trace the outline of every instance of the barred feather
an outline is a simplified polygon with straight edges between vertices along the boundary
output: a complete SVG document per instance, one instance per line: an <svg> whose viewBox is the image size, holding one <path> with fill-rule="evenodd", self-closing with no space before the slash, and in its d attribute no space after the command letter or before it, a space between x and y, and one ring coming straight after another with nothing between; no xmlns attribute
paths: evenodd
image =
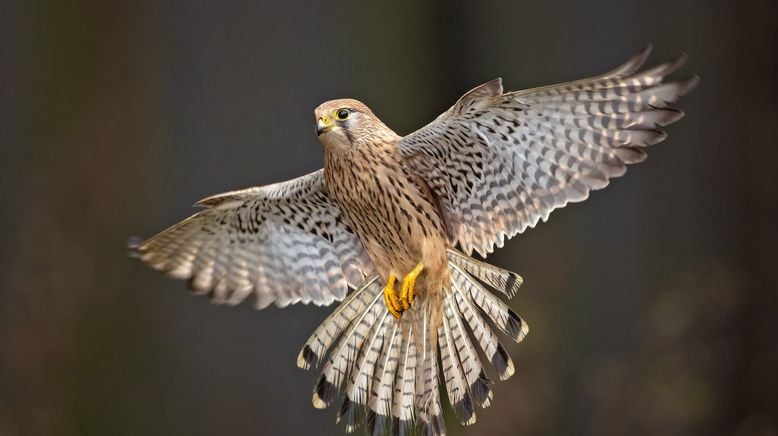
<svg viewBox="0 0 778 436"><path fill-rule="evenodd" d="M371 388L371 395L368 406L367 428L369 433L373 435L383 435L389 424L389 419L391 415L392 403L392 395L394 387L395 376L401 355L402 345L402 336L399 323L393 323L392 329L387 329L388 335L386 339L389 344L385 347L388 351L384 354L378 367L375 372L375 376Z"/></svg>
<svg viewBox="0 0 778 436"><path fill-rule="evenodd" d="M518 342L528 333L528 325L487 286L512 298L523 282L519 275L471 258L471 252L487 255L506 240L548 218L553 210L581 200L625 173L627 166L645 160L647 148L667 138L661 128L682 118L683 112L670 106L697 84L698 77L665 81L686 60L685 56L640 72L650 47L619 67L599 76L567 83L506 93L499 78L472 89L433 122L402 139L384 124L364 104L352 99L327 102L317 109L322 125L326 169L283 183L225 193L198 202L205 209L144 242L130 244L131 252L150 266L176 278L187 279L195 293L209 294L214 303L237 304L252 295L257 309L273 304L281 307L299 302L323 305L346 299L312 334L298 355L297 364L305 370L326 360L311 399L317 409L331 405L339 394L345 396L337 418L346 421L346 431L355 431L363 411L371 434L407 434L418 422L426 434L444 434L441 382L461 424L475 423L475 406L488 407L494 398L476 346L491 362L502 381L515 373L513 364L491 324ZM426 269L412 307L398 322L387 313L378 279L421 262ZM329 114L342 110L353 116L328 126ZM349 287L357 289L346 298Z"/></svg>
<svg viewBox="0 0 778 436"><path fill-rule="evenodd" d="M521 342L528 332L529 328L527 324L509 307L493 294L485 289L481 284L471 278L463 269L456 265L452 266L452 278L455 283L459 284L460 288L489 318L498 328L517 342Z"/></svg>
<svg viewBox="0 0 778 436"><path fill-rule="evenodd" d="M477 351L466 329L463 324L459 311L456 304L456 298L450 296L445 299L444 312L445 317L448 321L451 331L452 339L457 351L460 365L462 366L464 375L467 381L469 390L476 404L483 408L488 407L491 403L493 395L489 386L494 383L487 378L483 368Z"/></svg>
<svg viewBox="0 0 778 436"><path fill-rule="evenodd" d="M500 379L505 380L514 374L514 367L512 361L495 334L490 327L475 308L470 296L462 288L462 283L453 282L452 285L458 309L462 314L464 319L467 323L476 341L497 371Z"/></svg>
<svg viewBox="0 0 778 436"><path fill-rule="evenodd" d="M379 277L374 275L355 291L350 294L317 328L308 339L298 355L297 366L303 369L308 369L312 366L317 366L331 346L340 335L349 325L369 304L375 300L375 296L368 290Z"/></svg>
<svg viewBox="0 0 778 436"><path fill-rule="evenodd" d="M364 413L366 430L372 435L380 435L391 429L393 434L405 435L418 424L425 434L445 434L440 386L444 384L449 402L460 422L466 426L476 421L475 406L488 407L494 398L473 339L496 368L502 380L513 374L513 364L481 311L514 339L523 335L525 324L494 295L481 285L476 277L483 277L502 292L515 288L504 279L514 274L457 253L450 255L449 267L452 273L452 286L440 299L419 297L399 321L389 315L382 303L382 289L373 278L344 301L343 305L322 324L305 344L297 363L305 369L315 364L328 349L330 354L313 394L314 406L321 408L331 404L339 393L343 393L343 401L336 418L345 422L347 433L356 430ZM329 349L339 336L338 346Z"/></svg>
<svg viewBox="0 0 778 436"><path fill-rule="evenodd" d="M438 346L439 313L440 303L432 299L428 299L420 303L422 307L417 307L416 311L412 313L417 336L420 336L419 361L416 376L415 409L416 415L419 420L424 433L437 435L445 433L442 415L442 410L439 387Z"/></svg>
<svg viewBox="0 0 778 436"><path fill-rule="evenodd" d="M416 370L418 357L417 352L416 337L413 324L408 316L401 321L402 333L402 343L399 364L395 381L394 394L392 402L392 429L394 434L404 435L411 430L414 416L414 405Z"/></svg>
<svg viewBox="0 0 778 436"><path fill-rule="evenodd" d="M354 409L356 405L363 405L367 403L376 364L379 360L385 337L390 332L389 323L392 322L396 323L387 310L382 315L372 327L365 342L360 349L353 369L347 385L343 406L338 416L337 421L345 417L347 433L353 431L356 427Z"/></svg>
<svg viewBox="0 0 778 436"><path fill-rule="evenodd" d="M373 284L370 288L373 298L364 311L353 320L349 328L344 334L324 367L319 381L313 394L313 402L315 407L322 408L329 406L335 398L343 382L347 380L355 362L358 354L373 325L387 312L381 300L381 288Z"/></svg>
<svg viewBox="0 0 778 436"><path fill-rule="evenodd" d="M638 71L650 52L648 47L623 65L603 75L572 82L520 91L504 93L499 79L486 83L465 94L456 104L429 125L401 139L399 148L412 168L424 178L439 200L449 231L449 242L452 246L458 243L467 255L475 251L483 256L502 246L505 240L547 219L552 211L569 203L585 200L591 191L604 188L611 179L623 175L627 165L645 160L644 148L664 140L667 135L658 128L676 122L684 113L668 106L692 89L698 82L696 75L674 82L664 82L666 76L680 67L686 60L685 55L645 71Z"/></svg>
<svg viewBox="0 0 778 436"><path fill-rule="evenodd" d="M455 342L449 322L444 315L442 324L438 330L438 339L440 346L440 351L442 370L448 396L449 400L460 423L464 425L469 425L475 423L475 418L474 405L465 378L463 368L456 349ZM455 298L451 295L447 295L444 305L450 305L449 300Z"/></svg>
<svg viewBox="0 0 778 436"><path fill-rule="evenodd" d="M518 274L472 258L463 254L457 250L449 248L448 253L449 260L477 279L486 283L496 290L501 292L509 298L514 297L523 282L522 277Z"/></svg>
<svg viewBox="0 0 778 436"><path fill-rule="evenodd" d="M231 192L207 198L197 203L205 209L143 242L130 241L129 248L132 254L155 269L179 279L187 279L195 294L209 294L214 303L236 305L253 294L255 308L262 309L272 303L280 307L299 302L326 305L344 298L349 284L354 288L373 272L373 267L359 240L343 222L342 213L326 193L321 170L286 182Z"/></svg>

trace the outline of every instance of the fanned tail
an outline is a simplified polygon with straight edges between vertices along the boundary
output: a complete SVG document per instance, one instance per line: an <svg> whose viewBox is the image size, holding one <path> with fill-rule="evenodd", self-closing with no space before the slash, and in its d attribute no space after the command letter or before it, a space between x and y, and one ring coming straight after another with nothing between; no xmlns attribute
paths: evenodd
<svg viewBox="0 0 778 436"><path fill-rule="evenodd" d="M439 384L438 351L438 342L439 332L442 328L442 316L439 298L432 297L418 302L410 313L415 328L419 358L418 368L416 372L415 401L415 412L425 435L432 435L445 434L445 427L443 421Z"/></svg>
<svg viewBox="0 0 778 436"><path fill-rule="evenodd" d="M528 332L527 324L495 294L488 287L512 297L521 284L521 277L516 274L471 258L455 250L449 250L449 267L451 275L451 288L439 296L423 299L419 297L399 321L389 315L382 299L382 287L377 277L372 277L346 299L316 330L303 347L298 358L298 366L305 369L318 365L328 355L313 393L313 405L318 408L328 407L341 392L344 400L336 418L345 422L347 432L352 432L363 422L369 435L409 434L418 423L425 434L436 435L445 434L439 384L444 384L448 399L461 425L476 423L475 407L487 408L492 402L491 380L487 377L478 349L489 361L502 381L514 373L513 363L498 338L493 325L519 343Z"/></svg>

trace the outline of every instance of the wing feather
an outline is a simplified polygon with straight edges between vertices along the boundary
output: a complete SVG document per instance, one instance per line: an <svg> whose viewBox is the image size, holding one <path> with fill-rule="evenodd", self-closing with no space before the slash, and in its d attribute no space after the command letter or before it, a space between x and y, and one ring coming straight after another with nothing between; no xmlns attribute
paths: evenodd
<svg viewBox="0 0 778 436"><path fill-rule="evenodd" d="M650 46L623 65L603 75L571 82L503 94L501 81L497 79L471 90L432 123L402 139L398 145L408 165L421 175L438 198L449 232L449 243L458 244L468 255L475 251L484 256L509 238L546 219L553 210L572 202L585 200L591 191L606 187L611 178L623 175L627 165L645 160L644 148L662 141L667 135L658 128L678 121L684 112L668 106L694 87L699 79L695 76L675 82L664 82L665 77L680 67L686 59L685 55L650 69L638 71L650 53Z"/></svg>
<svg viewBox="0 0 778 436"><path fill-rule="evenodd" d="M286 182L226 193L206 198L195 204L205 209L145 241L131 245L130 249L145 263L176 278L188 279L195 293L209 294L215 303L237 304L253 294L256 308L263 308L273 303L280 307L299 302L326 305L344 298L349 286L356 288L372 273L372 266L358 239L344 222L340 210L327 196L321 170Z"/></svg>

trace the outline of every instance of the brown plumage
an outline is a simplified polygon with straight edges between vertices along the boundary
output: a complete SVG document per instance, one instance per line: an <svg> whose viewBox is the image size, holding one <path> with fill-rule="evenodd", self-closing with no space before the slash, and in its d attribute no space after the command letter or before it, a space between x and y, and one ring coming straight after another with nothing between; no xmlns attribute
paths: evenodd
<svg viewBox="0 0 778 436"><path fill-rule="evenodd" d="M505 93L499 78L473 89L429 125L405 137L398 136L360 102L348 99L326 102L315 110L316 129L325 148L325 168L292 181L217 195L198 203L207 208L145 242L131 245L134 253L148 264L175 277L188 279L195 292L209 294L215 302L235 304L252 295L258 309L273 303L281 307L296 302L323 304L344 300L311 336L298 356L298 365L306 369L327 359L313 393L314 407L328 407L342 391L344 400L337 417L346 421L347 432L357 428L357 411L365 409L367 430L374 434L408 432L416 418L428 434L445 434L438 383L442 380L458 421L465 425L475 423L475 406L488 407L493 397L480 354L486 357L503 381L513 374L513 365L491 325L518 342L528 333L527 324L492 291L513 297L522 281L519 275L470 258L472 251L485 255L569 202L581 201L625 172L627 165L644 160L646 147L666 138L660 127L677 121L684 113L668 106L696 85L696 76L667 84L663 79L682 64L685 57L639 72L649 52L648 48L622 66L603 75L559 85ZM403 278L401 291L394 290L394 277Z"/></svg>
<svg viewBox="0 0 778 436"><path fill-rule="evenodd" d="M406 163L397 145L401 138L379 120L364 104L352 99L328 101L315 110L317 120L329 116L341 110L348 111L347 119L335 121L330 129L320 134L319 139L325 146L324 178L328 193L344 213L346 220L365 248L383 282L393 273L402 277L422 261L426 271L420 278L418 287L421 296L449 288L449 283L446 253L448 239L441 211L433 194L422 178L418 177Z"/></svg>

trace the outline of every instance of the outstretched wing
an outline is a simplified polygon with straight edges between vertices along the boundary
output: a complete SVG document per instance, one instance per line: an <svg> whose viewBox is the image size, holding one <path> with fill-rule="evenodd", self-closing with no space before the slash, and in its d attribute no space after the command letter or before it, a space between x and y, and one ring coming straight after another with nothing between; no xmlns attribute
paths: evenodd
<svg viewBox="0 0 778 436"><path fill-rule="evenodd" d="M145 241L130 247L143 262L176 278L188 279L195 293L210 293L214 302L236 304L250 295L254 295L256 308L263 308L274 302L279 308L298 302L326 305L344 298L350 286L357 287L372 270L372 265L359 241L344 222L340 211L326 193L321 170L305 176L281 183L231 192L207 198L196 204L207 208Z"/></svg>
<svg viewBox="0 0 778 436"><path fill-rule="evenodd" d="M643 148L664 140L667 134L657 129L681 118L684 112L667 106L691 89L699 81L696 76L670 83L663 83L663 79L685 61L685 56L642 72L636 72L650 53L650 46L622 66L606 74L573 82L521 91L504 93L500 79L486 83L465 94L455 105L428 125L402 139L398 145L409 166L426 181L438 198L448 227L450 243L458 243L468 255L474 250L484 256L505 240L547 218L552 210L587 198L590 191L605 187L611 178L623 175L627 165L641 161L646 157Z"/></svg>

